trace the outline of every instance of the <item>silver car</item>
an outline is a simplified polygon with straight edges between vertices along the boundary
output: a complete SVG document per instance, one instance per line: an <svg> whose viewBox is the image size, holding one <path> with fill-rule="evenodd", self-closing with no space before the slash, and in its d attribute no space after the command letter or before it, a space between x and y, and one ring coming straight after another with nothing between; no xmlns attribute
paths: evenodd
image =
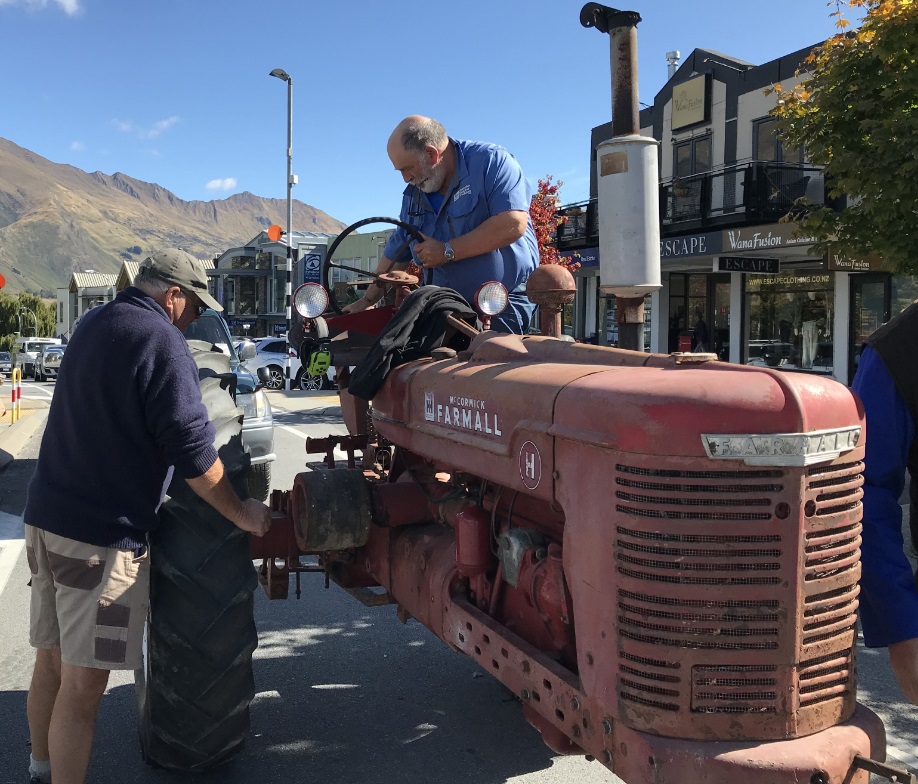
<svg viewBox="0 0 918 784"><path fill-rule="evenodd" d="M205 341L229 357L231 370L236 376L236 404L243 409L242 443L251 456L252 470L249 481L249 492L251 496L260 500L266 500L270 492L271 464L276 458L273 448L273 415L269 401L258 380L242 364L242 359L254 356L256 350L250 342L242 343L241 357L234 344L226 323L215 311L208 310L187 328L184 334L187 340Z"/></svg>
<svg viewBox="0 0 918 784"><path fill-rule="evenodd" d="M11 375L12 371L12 356L10 352L4 351L0 351L0 375Z"/></svg>
<svg viewBox="0 0 918 784"><path fill-rule="evenodd" d="M60 345L43 345L35 360L34 378L39 381L46 381L56 379L65 351L66 346Z"/></svg>

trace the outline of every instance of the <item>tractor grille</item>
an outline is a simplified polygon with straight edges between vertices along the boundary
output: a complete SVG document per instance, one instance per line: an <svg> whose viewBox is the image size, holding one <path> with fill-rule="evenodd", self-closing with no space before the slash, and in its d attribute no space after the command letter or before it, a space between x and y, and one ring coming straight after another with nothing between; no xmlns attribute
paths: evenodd
<svg viewBox="0 0 918 784"><path fill-rule="evenodd" d="M738 732L749 739L791 737L831 726L853 705L853 638L858 596L862 462L848 458L847 462L807 468L757 468L733 471L686 471L666 466L616 465L615 479L616 513L612 552L617 575L618 691L632 727L686 737L686 718L697 715L698 738L722 725L726 737Z"/></svg>
<svg viewBox="0 0 918 784"><path fill-rule="evenodd" d="M813 467L807 470L806 487L804 550L804 600L802 624L802 653L799 671L800 707L806 710L842 698L853 703L855 687L853 648L858 603L860 567L859 560L862 527L860 522L863 491L863 462L853 461L833 465Z"/></svg>

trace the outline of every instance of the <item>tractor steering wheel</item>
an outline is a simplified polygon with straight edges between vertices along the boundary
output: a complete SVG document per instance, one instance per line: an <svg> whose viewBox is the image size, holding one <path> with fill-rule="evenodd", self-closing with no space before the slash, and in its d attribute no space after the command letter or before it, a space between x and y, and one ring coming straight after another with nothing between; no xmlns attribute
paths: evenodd
<svg viewBox="0 0 918 784"><path fill-rule="evenodd" d="M344 229L336 238L328 249L322 266L321 281L328 294L330 306L339 316L344 312L335 300L331 278L331 269L340 269L358 273L363 276L371 277L376 281L380 281L380 274L370 273L360 269L336 263L332 261L334 253L343 239L354 231L364 226L375 223L390 223L404 230L411 236L409 241L423 241L423 237L415 227L397 219L385 217L371 217L352 224ZM395 255L400 255L404 249L404 245ZM390 271L385 270L382 274Z"/></svg>

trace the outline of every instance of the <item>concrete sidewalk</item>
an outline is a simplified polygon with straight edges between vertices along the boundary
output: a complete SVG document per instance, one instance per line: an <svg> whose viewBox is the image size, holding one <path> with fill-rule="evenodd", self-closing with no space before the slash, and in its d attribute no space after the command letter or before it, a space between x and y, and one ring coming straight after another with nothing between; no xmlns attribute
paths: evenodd
<svg viewBox="0 0 918 784"><path fill-rule="evenodd" d="M340 415L340 408L338 396L335 390L316 392L306 392L299 390L292 390L288 392L281 390L268 390L267 395L273 411L297 413L309 411L313 411L325 417Z"/></svg>
<svg viewBox="0 0 918 784"><path fill-rule="evenodd" d="M0 470L4 469L15 457L17 453L34 434L41 428L47 417L49 406L49 401L31 398L22 398L21 403L21 414L18 420L13 424L9 403L4 401L0 415ZM9 387L5 384L0 389L4 391Z"/></svg>

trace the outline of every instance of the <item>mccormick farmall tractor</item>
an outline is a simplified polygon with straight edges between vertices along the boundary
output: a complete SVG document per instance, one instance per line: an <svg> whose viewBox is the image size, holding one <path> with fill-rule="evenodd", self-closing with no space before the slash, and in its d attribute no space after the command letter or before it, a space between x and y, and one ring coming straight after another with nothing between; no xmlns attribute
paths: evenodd
<svg viewBox="0 0 918 784"><path fill-rule="evenodd" d="M350 434L313 441L308 448L328 456L270 499L276 518L267 537L251 540L211 514L191 509L194 496L180 485L164 509L164 524L152 548L154 573L146 668L139 681L142 743L150 763L196 771L225 761L244 743L253 688L250 655L256 643L251 594L257 577L271 599L286 598L291 577L316 569L367 605L393 605L401 619L414 618L456 651L472 658L516 695L528 720L556 752L588 754L629 783L836 784L867 781L869 770L905 782L910 774L883 766L885 739L880 720L856 701L855 666L864 435L863 411L846 387L825 378L720 362L710 354L663 355L579 344L560 338L557 310L574 289L568 272L543 266L530 278L529 295L542 306L543 336L500 334L474 327L476 313L459 297L399 272L380 276L395 292L397 303L357 314L325 317L336 245L325 258L324 287L309 283L296 293L300 357L319 373L328 358L337 366L341 409ZM655 142L626 132L599 148L601 286L620 297L620 311L640 328L643 315L629 304L659 285ZM222 425L221 452L229 465L244 471L236 412L211 371L213 415ZM585 19L613 35L628 29L628 16L588 3ZM476 304L484 327L505 294L500 285L485 285Z"/></svg>

